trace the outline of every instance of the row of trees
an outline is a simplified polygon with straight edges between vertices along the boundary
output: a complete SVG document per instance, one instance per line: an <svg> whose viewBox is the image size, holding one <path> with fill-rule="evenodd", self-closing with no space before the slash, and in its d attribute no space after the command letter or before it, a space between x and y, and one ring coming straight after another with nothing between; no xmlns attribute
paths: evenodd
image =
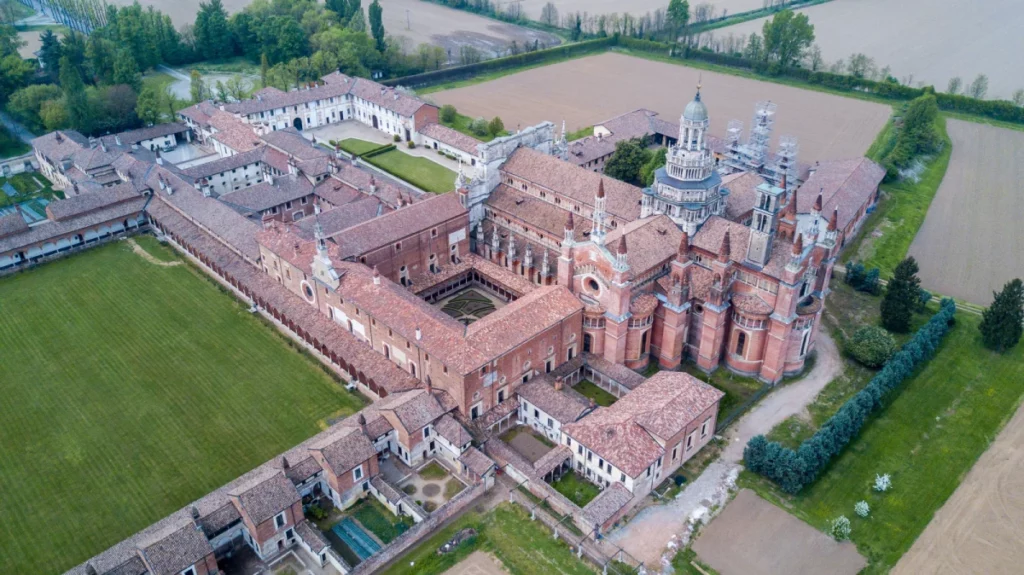
<svg viewBox="0 0 1024 575"><path fill-rule="evenodd" d="M942 140L935 122L939 111L935 95L927 94L912 100L906 107L896 136L888 141L881 155L881 164L887 171L887 178L894 179L901 170L907 170L918 158L940 151Z"/></svg>
<svg viewBox="0 0 1024 575"><path fill-rule="evenodd" d="M885 365L866 387L849 400L811 437L794 450L759 435L749 441L744 451L744 458L747 468L775 482L786 492L794 494L816 480L833 459L858 435L868 417L885 406L889 395L898 391L899 387L919 366L933 355L954 321L956 306L952 300L946 299L941 303L939 311Z"/></svg>

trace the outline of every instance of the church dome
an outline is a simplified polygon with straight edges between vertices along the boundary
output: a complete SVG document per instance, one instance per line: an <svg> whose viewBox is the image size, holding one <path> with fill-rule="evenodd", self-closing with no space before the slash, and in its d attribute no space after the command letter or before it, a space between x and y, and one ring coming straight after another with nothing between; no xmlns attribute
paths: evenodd
<svg viewBox="0 0 1024 575"><path fill-rule="evenodd" d="M687 105L683 113L683 119L692 122L703 122L707 121L709 117L707 109L703 102L701 101L699 92L698 90L694 100Z"/></svg>

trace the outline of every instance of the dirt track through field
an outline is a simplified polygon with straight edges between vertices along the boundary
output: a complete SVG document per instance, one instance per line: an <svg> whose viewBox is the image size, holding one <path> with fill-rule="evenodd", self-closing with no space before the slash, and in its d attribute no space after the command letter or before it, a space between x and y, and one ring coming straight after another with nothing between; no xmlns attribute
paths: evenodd
<svg viewBox="0 0 1024 575"><path fill-rule="evenodd" d="M964 481L936 514L925 530L892 571L892 575L915 575L921 573L941 575L960 575L977 574L996 575L1021 573L1024 562L1024 408L1019 410L973 467Z"/></svg>
<svg viewBox="0 0 1024 575"><path fill-rule="evenodd" d="M950 119L946 125L953 145L952 156L945 177L909 250L919 263L922 285L927 289L982 305L991 303L992 291L1000 289L1007 280L1024 276L1024 227L1019 225L1024 213L1024 197L1021 193L1021 184L1024 180L1024 132Z"/></svg>
<svg viewBox="0 0 1024 575"><path fill-rule="evenodd" d="M647 60L616 53L605 53L529 70L480 84L430 94L429 98L441 104L453 104L461 113L471 116L502 116L506 128L526 127L548 119L560 126L563 118L571 131L641 108L657 111L666 120L676 122L687 103L692 100L699 80L703 82L702 101L707 105L711 118L711 134L723 138L729 119L741 119L748 130L756 101L769 100L778 103L773 148L781 135L796 135L799 139L801 160L806 162L862 156L887 121L891 111L889 106L728 75L705 72L684 66Z"/></svg>
<svg viewBox="0 0 1024 575"><path fill-rule="evenodd" d="M950 77L959 76L966 85L978 74L985 73L989 79L988 98L1009 98L1014 90L1024 88L1019 58L1024 51L1024 11L1019 0L988 0L966 3L959 0L834 0L827 3L800 10L808 15L811 24L815 26L815 41L821 48L823 57L830 63L840 59L848 60L852 54L861 52L875 59L879 69L890 65L893 75L901 80L913 74L914 84L921 81L945 92ZM731 34L748 36L752 32L761 32L765 19L758 19L714 31L716 39Z"/></svg>

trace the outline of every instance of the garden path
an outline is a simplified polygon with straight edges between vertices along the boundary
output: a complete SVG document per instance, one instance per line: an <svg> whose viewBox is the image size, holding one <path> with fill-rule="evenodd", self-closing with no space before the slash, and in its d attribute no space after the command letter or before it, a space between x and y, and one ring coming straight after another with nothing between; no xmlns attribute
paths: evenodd
<svg viewBox="0 0 1024 575"><path fill-rule="evenodd" d="M173 267L182 265L183 262L179 261L160 261L140 246L138 244L134 239L129 237L124 239L131 247L134 252L148 262L161 267Z"/></svg>

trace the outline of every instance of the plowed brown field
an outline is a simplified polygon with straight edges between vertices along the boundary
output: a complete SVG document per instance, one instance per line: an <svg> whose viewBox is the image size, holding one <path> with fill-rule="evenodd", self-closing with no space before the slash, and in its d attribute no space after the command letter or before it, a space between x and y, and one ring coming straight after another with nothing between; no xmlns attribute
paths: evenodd
<svg viewBox="0 0 1024 575"><path fill-rule="evenodd" d="M1024 213L1024 197L1021 193L1021 184L1024 180L1024 132L950 119L946 126L953 146L951 159L944 178L929 209L925 220L908 251L919 262L922 285L926 288L982 305L991 303L993 290L998 290L1010 279L1024 276L1024 227L1019 225Z"/></svg>
<svg viewBox="0 0 1024 575"><path fill-rule="evenodd" d="M657 112L667 120L676 122L687 103L692 100L698 80L702 78L702 97L711 115L711 134L723 138L729 119L740 119L749 127L755 103L762 99L778 103L773 147L781 134L799 137L801 161L810 161L856 157L864 154L890 116L890 106L723 74L704 72L692 68L613 53L605 53L529 70L480 84L435 93L428 96L440 104L453 104L461 113L471 116L501 116L507 129L529 126L548 119L559 125L564 118L571 130L591 125L639 108L646 108Z"/></svg>

